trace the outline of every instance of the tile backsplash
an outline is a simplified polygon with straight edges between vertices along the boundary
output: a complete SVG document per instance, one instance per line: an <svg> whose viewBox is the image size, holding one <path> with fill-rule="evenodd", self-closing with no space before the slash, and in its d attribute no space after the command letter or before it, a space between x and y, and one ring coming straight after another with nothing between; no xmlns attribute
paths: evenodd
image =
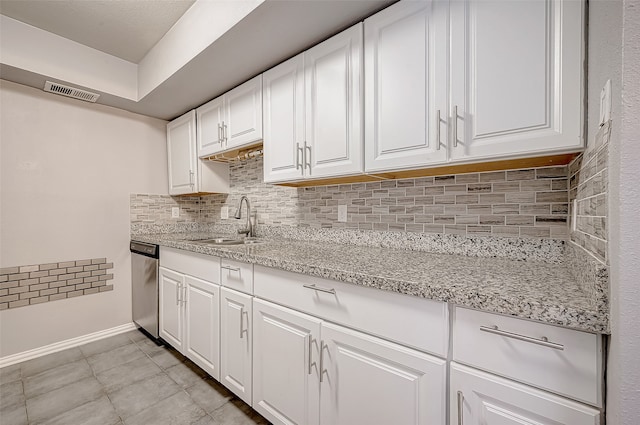
<svg viewBox="0 0 640 425"><path fill-rule="evenodd" d="M608 264L607 251L608 181L608 148L611 131L611 120L600 127L594 138L588 146L584 153L577 157L569 166L570 183L569 200L571 205L576 199L577 211L575 230L570 231L570 238L571 242L581 247L604 264Z"/></svg>
<svg viewBox="0 0 640 425"><path fill-rule="evenodd" d="M568 167L562 166L405 179L298 188L271 185L263 182L262 171L262 157L231 165L231 190L229 195L209 195L197 197L171 197L164 195L131 194L131 220L133 232L149 226L161 226L169 230L190 230L190 225L220 223L238 224L236 219L221 219L221 208L227 208L232 217L241 195L248 195L257 214L258 225L283 226L460 235L566 239L568 235L567 221L569 196L568 191ZM337 222L337 205L347 205L348 222ZM171 206L181 208L179 219L171 219Z"/></svg>

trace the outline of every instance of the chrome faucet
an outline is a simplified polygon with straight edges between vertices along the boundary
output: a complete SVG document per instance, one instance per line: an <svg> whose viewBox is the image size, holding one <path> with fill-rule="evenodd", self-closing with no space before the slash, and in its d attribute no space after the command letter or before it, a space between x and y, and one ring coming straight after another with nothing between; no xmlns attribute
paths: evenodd
<svg viewBox="0 0 640 425"><path fill-rule="evenodd" d="M238 234L244 234L249 237L255 237L255 230L251 220L251 209L250 202L247 196L242 195L240 200L239 205L234 216L237 219L241 219L242 216L241 211L243 201L246 201L247 207L247 217L246 228L238 230Z"/></svg>

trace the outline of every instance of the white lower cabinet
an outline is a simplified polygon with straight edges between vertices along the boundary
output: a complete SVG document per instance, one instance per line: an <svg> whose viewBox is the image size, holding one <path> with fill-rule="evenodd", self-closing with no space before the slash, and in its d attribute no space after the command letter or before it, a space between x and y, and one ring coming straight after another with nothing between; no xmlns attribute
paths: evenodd
<svg viewBox="0 0 640 425"><path fill-rule="evenodd" d="M253 324L254 328L254 386L253 391L254 409L274 424L297 424L317 425L319 421L319 360L321 320L256 298L254 302Z"/></svg>
<svg viewBox="0 0 640 425"><path fill-rule="evenodd" d="M252 328L251 324L252 310L252 296L223 287L221 291L221 304L220 337L221 341L220 368L221 372L219 381L226 387L249 405L252 401Z"/></svg>
<svg viewBox="0 0 640 425"><path fill-rule="evenodd" d="M503 378L451 362L450 383L450 425L521 425L525 424L546 425L600 425L600 411L591 407Z"/></svg>
<svg viewBox="0 0 640 425"><path fill-rule="evenodd" d="M159 301L160 305L159 318L159 335L162 338L178 351L182 352L184 335L184 311L180 300L184 275L162 267L159 268Z"/></svg>
<svg viewBox="0 0 640 425"><path fill-rule="evenodd" d="M216 284L183 274L161 267L159 292L160 304L160 336L173 347L190 359L213 377L219 380L219 309L220 287Z"/></svg>
<svg viewBox="0 0 640 425"><path fill-rule="evenodd" d="M428 425L445 424L446 410L446 361L391 342L321 320L259 299L254 299L254 408L274 424L326 424L336 425L379 424L417 424Z"/></svg>

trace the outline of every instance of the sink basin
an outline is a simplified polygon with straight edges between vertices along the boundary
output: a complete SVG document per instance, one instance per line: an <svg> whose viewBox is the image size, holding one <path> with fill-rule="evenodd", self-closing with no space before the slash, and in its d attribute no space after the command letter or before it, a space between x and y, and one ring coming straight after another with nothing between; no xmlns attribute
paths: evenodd
<svg viewBox="0 0 640 425"><path fill-rule="evenodd" d="M214 239L199 240L198 243L201 243L213 245L245 245L261 243L261 241L254 239L241 239L219 238L212 238Z"/></svg>

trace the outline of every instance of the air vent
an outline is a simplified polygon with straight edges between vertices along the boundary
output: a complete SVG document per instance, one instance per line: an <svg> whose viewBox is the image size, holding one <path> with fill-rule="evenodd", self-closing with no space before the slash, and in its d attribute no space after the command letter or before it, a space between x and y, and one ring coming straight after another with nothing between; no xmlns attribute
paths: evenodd
<svg viewBox="0 0 640 425"><path fill-rule="evenodd" d="M72 87L48 81L47 80L44 87L44 91L53 93L77 99L89 102L95 103L98 99L100 95L95 93L90 92Z"/></svg>

